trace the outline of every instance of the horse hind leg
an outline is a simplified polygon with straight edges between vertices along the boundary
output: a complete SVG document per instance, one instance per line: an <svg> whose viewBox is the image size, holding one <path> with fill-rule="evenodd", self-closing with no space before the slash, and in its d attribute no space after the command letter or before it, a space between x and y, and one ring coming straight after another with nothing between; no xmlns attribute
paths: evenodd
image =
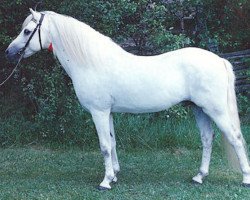
<svg viewBox="0 0 250 200"><path fill-rule="evenodd" d="M194 110L195 117L198 129L199 129L201 137L202 145L203 145L202 160L200 168L198 174L192 178L193 182L196 183L202 184L203 182L204 177L208 176L212 149L212 144L214 133L212 127L211 119L203 112L201 108L197 107L195 107Z"/></svg>
<svg viewBox="0 0 250 200"><path fill-rule="evenodd" d="M224 112L220 114L215 114L213 113L209 115L212 117L215 122L226 138L229 143L233 148L236 154L238 159L237 160L240 166L243 176L243 185L249 187L250 187L250 169L248 157L244 139L239 126L238 127L229 115L228 112Z"/></svg>

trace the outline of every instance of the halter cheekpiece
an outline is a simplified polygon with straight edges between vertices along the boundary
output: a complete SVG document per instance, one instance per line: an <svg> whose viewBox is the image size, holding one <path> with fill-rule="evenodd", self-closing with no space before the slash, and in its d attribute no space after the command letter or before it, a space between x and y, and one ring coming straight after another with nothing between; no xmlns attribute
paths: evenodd
<svg viewBox="0 0 250 200"><path fill-rule="evenodd" d="M39 41L41 50L43 49L42 47L41 34L41 30L40 30L45 14L41 13L41 16L39 21L36 27L33 31L25 45L21 50L20 53L21 54L25 51L34 35L38 29ZM33 18L32 21L36 23L38 22Z"/></svg>

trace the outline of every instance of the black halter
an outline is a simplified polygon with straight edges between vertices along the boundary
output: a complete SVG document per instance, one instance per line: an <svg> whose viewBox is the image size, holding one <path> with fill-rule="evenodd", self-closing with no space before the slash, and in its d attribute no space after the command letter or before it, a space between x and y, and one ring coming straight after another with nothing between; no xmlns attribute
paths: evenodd
<svg viewBox="0 0 250 200"><path fill-rule="evenodd" d="M33 31L25 45L21 50L19 53L19 54L23 54L26 49L28 46L30 42L37 30L38 30L39 37L39 41L41 50L43 49L42 46L41 37L41 33L40 29L44 18L45 14L41 13L41 16L39 22L36 27ZM36 24L36 20L34 19L31 20L34 21Z"/></svg>
<svg viewBox="0 0 250 200"><path fill-rule="evenodd" d="M41 16L39 22L36 27L33 31L25 45L19 52L20 58L19 58L17 63L15 67L7 78L1 83L0 82L0 87L4 85L11 77L12 76L19 65L24 55L24 53L30 42L38 28L39 37L39 41L41 50L43 49L42 47L41 36L41 32L40 30L44 17L45 14L41 13ZM35 22L36 23L38 22L34 19L31 20Z"/></svg>

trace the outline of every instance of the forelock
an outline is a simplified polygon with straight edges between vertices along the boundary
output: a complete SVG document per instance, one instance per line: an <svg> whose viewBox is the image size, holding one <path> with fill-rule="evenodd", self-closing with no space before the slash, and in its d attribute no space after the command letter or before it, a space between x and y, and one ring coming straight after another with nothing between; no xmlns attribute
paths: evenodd
<svg viewBox="0 0 250 200"><path fill-rule="evenodd" d="M22 31L24 28L24 26L25 28L32 19L32 14L30 14L24 21L22 25Z"/></svg>

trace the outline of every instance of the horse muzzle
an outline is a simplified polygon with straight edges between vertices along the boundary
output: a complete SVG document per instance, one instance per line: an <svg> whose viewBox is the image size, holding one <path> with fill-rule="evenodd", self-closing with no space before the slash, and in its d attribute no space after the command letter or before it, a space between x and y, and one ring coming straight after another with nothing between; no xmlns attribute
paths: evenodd
<svg viewBox="0 0 250 200"><path fill-rule="evenodd" d="M12 62L17 62L19 59L23 51L23 48L20 49L15 47L8 47L5 52L5 55L8 60Z"/></svg>

